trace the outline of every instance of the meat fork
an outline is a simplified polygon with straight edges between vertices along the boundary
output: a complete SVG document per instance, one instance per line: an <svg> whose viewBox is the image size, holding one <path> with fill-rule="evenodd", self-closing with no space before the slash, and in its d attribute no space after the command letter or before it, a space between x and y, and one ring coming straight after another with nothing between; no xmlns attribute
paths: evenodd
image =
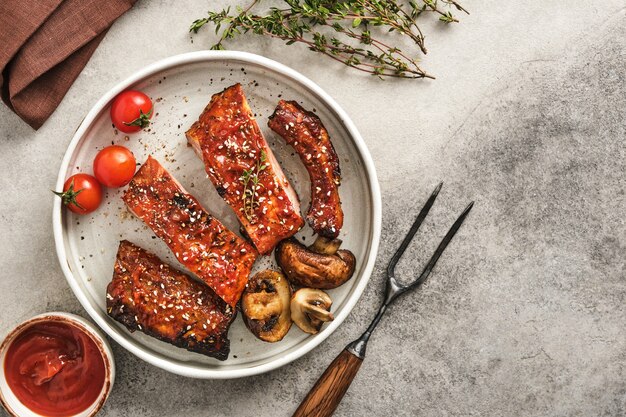
<svg viewBox="0 0 626 417"><path fill-rule="evenodd" d="M333 414L357 373L364 359L369 338L389 306L401 295L422 285L427 279L441 255L456 233L473 207L474 201L468 205L449 230L422 271L418 278L409 284L403 285L398 282L395 277L395 267L410 243L433 204L444 183L440 183L435 189L418 215L411 228L392 258L387 268L387 280L384 300L378 312L365 332L356 340L348 344L345 348L328 367L307 395L294 414L293 417L327 417Z"/></svg>

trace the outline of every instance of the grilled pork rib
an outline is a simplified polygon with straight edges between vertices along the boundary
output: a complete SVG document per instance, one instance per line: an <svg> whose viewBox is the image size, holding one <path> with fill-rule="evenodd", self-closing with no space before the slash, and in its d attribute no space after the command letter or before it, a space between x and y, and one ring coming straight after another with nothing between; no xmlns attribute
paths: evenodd
<svg viewBox="0 0 626 417"><path fill-rule="evenodd" d="M227 304L207 287L165 264L156 256L127 241L121 241L119 247L113 277L107 288L107 314L124 325L132 332L139 330L149 335L176 346L222 360L228 359L229 350L228 329L235 316L235 310Z"/></svg>
<svg viewBox="0 0 626 417"><path fill-rule="evenodd" d="M295 149L306 168L309 174L311 182L311 203L306 216L306 220L316 233L327 238L336 238L343 225L343 213L338 188L341 181L339 159L330 140L328 133L321 121L315 114L304 109L294 101L287 101L281 100L268 123L269 127L282 137L290 145Z"/></svg>
<svg viewBox="0 0 626 417"><path fill-rule="evenodd" d="M162 167L156 159L149 157L135 175L123 197L128 208L148 225L170 248L180 263L202 280L226 302L232 306L236 305L246 285L251 268L258 254L253 246L226 228L221 222L205 211L194 197L186 192L178 182Z"/></svg>
<svg viewBox="0 0 626 417"><path fill-rule="evenodd" d="M208 175L218 192L236 213L247 234L261 254L269 254L278 242L295 234L304 225L298 199L262 134L245 97L241 85L236 84L213 96L210 102L197 120L186 133L188 141L203 161Z"/></svg>

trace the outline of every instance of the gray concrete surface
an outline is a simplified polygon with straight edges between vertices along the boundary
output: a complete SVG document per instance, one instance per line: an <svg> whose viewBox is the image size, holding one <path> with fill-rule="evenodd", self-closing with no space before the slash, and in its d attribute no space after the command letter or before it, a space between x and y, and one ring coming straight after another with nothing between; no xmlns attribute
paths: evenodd
<svg viewBox="0 0 626 417"><path fill-rule="evenodd" d="M272 373L239 381L203 381L181 378L150 366L114 345L119 371L115 389L102 414L108 416L289 416L330 360L364 328L380 302L384 266L410 223L410 216L440 179L447 183L416 244L401 265L401 275L409 279L423 263L446 228L468 200L477 200L473 214L440 262L427 287L396 304L372 340L366 360L336 416L626 416L626 221L626 5L623 0L526 2L464 1L472 13L459 26L431 30L424 65L439 78L435 81L377 81L289 47L251 37L232 46L262 54L294 67L330 91L356 122L374 157L383 193L383 240L372 281L351 315L334 335L306 357ZM65 310L85 314L64 280L55 255L50 220L53 186L64 150L79 122L96 100L116 82L141 67L163 57L209 46L209 31L190 39L185 27L209 7L206 1L174 1L142 1L114 26L53 117L36 133L5 108L0 108L1 231L0 334L34 314L51 310Z"/></svg>

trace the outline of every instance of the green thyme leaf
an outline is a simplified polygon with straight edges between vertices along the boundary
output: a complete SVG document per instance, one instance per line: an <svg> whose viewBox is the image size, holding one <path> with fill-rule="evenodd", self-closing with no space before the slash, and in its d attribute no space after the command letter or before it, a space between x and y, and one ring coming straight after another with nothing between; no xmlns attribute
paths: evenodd
<svg viewBox="0 0 626 417"><path fill-rule="evenodd" d="M455 0L410 0L406 2L396 0L283 0L283 6L270 7L263 13L252 12L261 0L253 0L246 8L236 7L236 14L230 14L230 7L219 11L210 11L207 16L196 20L190 25L190 31L195 33L208 23L214 24L219 39L210 49L224 50L224 41L235 39L247 33L255 34L283 40L287 45L300 44L312 51L321 54L358 70L378 77L433 78L420 67L416 56L420 53L426 54L425 39L418 18L431 14L446 24L458 21L448 9L452 8L470 14ZM406 45L405 39L409 40L415 50L404 51L395 45ZM370 30L371 26L380 27L373 34Z"/></svg>

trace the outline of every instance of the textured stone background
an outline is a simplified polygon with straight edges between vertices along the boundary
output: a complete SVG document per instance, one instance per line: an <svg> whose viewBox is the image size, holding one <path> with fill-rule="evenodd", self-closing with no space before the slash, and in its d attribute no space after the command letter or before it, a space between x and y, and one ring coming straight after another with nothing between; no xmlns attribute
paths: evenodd
<svg viewBox="0 0 626 417"><path fill-rule="evenodd" d="M335 97L354 119L374 156L383 193L383 242L371 283L346 323L316 350L291 365L262 376L230 381L200 381L179 377L150 366L114 344L118 368L116 387L104 410L105 416L288 416L332 358L365 327L380 301L384 268L416 210L439 180L447 182L415 245L400 267L401 276L410 279L430 254L441 235L469 200L476 200L475 209L423 290L397 302L373 338L366 360L336 416L626 416L626 221L626 5L623 0L525 2L465 1L472 14L458 26L430 29L424 66L439 78L435 81L377 81L301 51L251 37L232 46L280 60L309 76ZM64 150L81 118L107 89L133 71L160 58L208 46L210 34L206 30L191 43L185 27L209 7L207 1L152 1L142 1L115 25L55 114L39 132L34 132L4 107L0 107L1 233L0 336L21 320L43 311L64 310L85 314L64 280L55 256L50 219L53 186Z"/></svg>

